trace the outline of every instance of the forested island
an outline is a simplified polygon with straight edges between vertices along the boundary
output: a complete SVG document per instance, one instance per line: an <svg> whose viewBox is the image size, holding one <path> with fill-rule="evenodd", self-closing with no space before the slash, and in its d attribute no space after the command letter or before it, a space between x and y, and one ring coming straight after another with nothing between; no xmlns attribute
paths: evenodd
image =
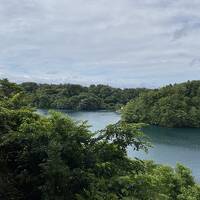
<svg viewBox="0 0 200 200"><path fill-rule="evenodd" d="M27 96L27 100L29 101L30 105L39 108L44 108L48 109L52 108L56 109L79 110L87 110L85 111L94 110L116 110L120 108L131 100L139 96L139 94L143 92L149 90L143 88L127 89L113 88L109 86L105 85L93 85L86 87L80 85L70 84L61 84L57 85L53 84L39 84L32 82L27 82L20 85L23 89Z"/></svg>
<svg viewBox="0 0 200 200"><path fill-rule="evenodd" d="M122 120L115 124L109 125L103 130L96 133L92 133L85 122L76 122L66 116L53 111L49 117L39 116L35 111L27 102L27 96L22 87L16 84L3 80L0 84L0 193L0 199L7 200L15 199L16 200L98 200L190 200L200 200L200 186L194 180L191 174L190 170L179 164L175 169L167 166L155 164L154 162L128 158L126 150L130 145L135 151L148 150L149 144L142 131L143 124L128 123Z"/></svg>
<svg viewBox="0 0 200 200"><path fill-rule="evenodd" d="M167 127L193 127L200 128L200 81L187 81L189 82L179 84L169 85L165 87L158 89L153 90L143 93L137 98L134 99L128 103L123 112L123 117L125 121L137 123L140 122Z"/></svg>

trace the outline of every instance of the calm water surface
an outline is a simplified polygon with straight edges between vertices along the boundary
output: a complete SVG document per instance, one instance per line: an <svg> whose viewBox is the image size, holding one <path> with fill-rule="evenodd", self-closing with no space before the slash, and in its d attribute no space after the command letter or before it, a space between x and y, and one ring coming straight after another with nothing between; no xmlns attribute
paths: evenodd
<svg viewBox="0 0 200 200"><path fill-rule="evenodd" d="M181 163L193 170L193 174L198 182L200 182L200 129L183 129L152 127L145 128L144 132L148 136L154 147L150 149L148 154L141 152L136 152L129 148L128 153L130 157L137 157L143 159L148 159L156 161L158 163L168 164L169 165L174 166L178 163ZM110 123L114 123L120 120L120 115L114 112L106 112L102 111L94 112L77 112L61 111L66 113L70 116L76 120L87 120L91 126L91 130L95 131L103 128ZM47 111L43 110L38 111L43 114L47 114Z"/></svg>

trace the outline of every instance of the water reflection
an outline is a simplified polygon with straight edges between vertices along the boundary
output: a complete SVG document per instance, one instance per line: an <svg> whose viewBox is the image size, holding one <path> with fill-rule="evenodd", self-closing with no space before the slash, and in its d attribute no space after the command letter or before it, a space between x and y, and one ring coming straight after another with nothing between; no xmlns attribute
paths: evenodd
<svg viewBox="0 0 200 200"><path fill-rule="evenodd" d="M156 144L172 145L179 146L191 149L191 148L199 150L200 146L200 129L184 128L167 128L151 126L149 127L144 129L145 134L149 137L153 144L158 145Z"/></svg>
<svg viewBox="0 0 200 200"><path fill-rule="evenodd" d="M188 167L193 171L193 174L198 182L200 182L200 129L186 129L168 128L156 127L152 126L144 129L145 134L149 137L154 147L149 149L148 154L141 152L136 152L129 148L128 151L128 155L131 157L137 157L141 159L145 159L152 160L156 161L157 163L161 163L169 165L174 166L178 163L183 164Z"/></svg>

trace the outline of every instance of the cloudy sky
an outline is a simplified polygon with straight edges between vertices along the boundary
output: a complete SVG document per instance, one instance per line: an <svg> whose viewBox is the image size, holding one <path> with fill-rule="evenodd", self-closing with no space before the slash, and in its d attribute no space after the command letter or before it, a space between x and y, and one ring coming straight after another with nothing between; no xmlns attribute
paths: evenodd
<svg viewBox="0 0 200 200"><path fill-rule="evenodd" d="M142 86L151 87L158 87L168 83L181 82L200 78L200 0L0 0L0 78L6 77L15 81L32 81L54 83L65 82L85 84L84 85L101 83L121 87L138 87Z"/></svg>

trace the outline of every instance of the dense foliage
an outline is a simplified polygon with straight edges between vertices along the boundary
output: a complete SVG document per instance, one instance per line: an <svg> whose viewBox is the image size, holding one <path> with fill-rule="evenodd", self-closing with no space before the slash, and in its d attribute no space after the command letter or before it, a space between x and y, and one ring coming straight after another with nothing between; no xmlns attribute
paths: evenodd
<svg viewBox="0 0 200 200"><path fill-rule="evenodd" d="M28 95L30 104L38 108L55 108L59 109L80 110L89 110L112 109L118 109L132 99L138 96L142 92L147 90L142 88L134 89L119 89L104 85L92 85L88 87L84 87L80 85L66 84L54 85L31 83L33 82L22 83L21 85L24 90Z"/></svg>
<svg viewBox="0 0 200 200"><path fill-rule="evenodd" d="M181 165L177 165L175 169L161 165L157 165L150 161L143 161L136 159L128 159L126 151L127 146L132 146L134 150L147 150L148 145L141 131L141 124L129 124L122 122L112 125L97 133L90 132L86 123L84 122L79 123L59 113L52 113L48 118L40 116L27 107L26 99L21 88L15 84L3 81L0 84L0 193L0 199L5 200L116 200L120 199L125 200L200 200L200 186L195 183L190 171Z"/></svg>
<svg viewBox="0 0 200 200"><path fill-rule="evenodd" d="M127 122L134 122L136 123L141 122L148 123L153 125L157 125L169 127L200 127L200 81L189 81L186 83L171 85L167 86L160 89L150 91L142 94L137 98L128 103L126 107L124 108L123 117Z"/></svg>

